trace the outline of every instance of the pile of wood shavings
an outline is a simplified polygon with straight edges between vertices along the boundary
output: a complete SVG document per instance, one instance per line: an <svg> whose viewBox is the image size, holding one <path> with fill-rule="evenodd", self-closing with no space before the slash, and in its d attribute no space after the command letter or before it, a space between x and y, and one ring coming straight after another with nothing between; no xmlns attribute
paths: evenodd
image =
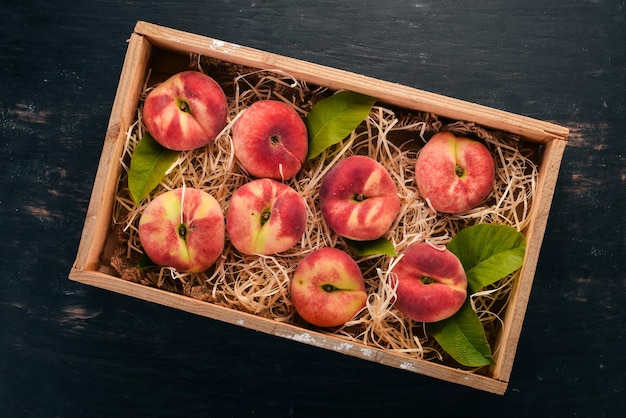
<svg viewBox="0 0 626 418"><path fill-rule="evenodd" d="M444 352L426 333L423 324L411 321L393 307L395 292L388 279L390 269L399 258L386 256L356 257L341 238L326 226L319 211L317 199L321 178L336 162L351 155L366 155L380 162L389 172L396 183L402 210L386 236L399 254L411 244L424 241L445 245L460 230L477 223L508 224L523 232L530 220L530 207L537 183L536 150L509 133L488 131L472 123L444 120L434 115L390 107L377 103L366 120L351 135L316 158L306 162L298 176L284 182L305 198L309 214L307 228L299 244L286 252L271 256L251 256L238 253L227 240L222 257L206 272L199 274L180 273L168 268L136 269L142 250L138 235L138 221L146 205L159 194L182 186L198 188L213 195L227 214L231 193L251 179L234 157L231 138L231 127L243 110L255 101L263 99L279 100L289 104L304 118L317 101L334 93L320 87L308 85L280 72L261 71L229 64L194 55L191 68L205 72L218 81L227 94L229 105L229 123L213 143L201 149L183 152L150 197L136 206L126 186L130 158L137 143L145 132L140 107L137 122L129 129L121 162L123 170L117 193L114 222L123 242L109 263L123 278L274 320L296 324L306 328L314 328L297 316L289 297L289 280L301 259L316 249L324 247L336 247L352 254L362 270L369 294L366 306L352 321L336 329L316 329L367 346L376 347L426 360L448 361ZM431 209L418 192L414 179L414 167L417 154L427 139L442 129L484 141L496 162L496 184L483 205L464 215L441 214ZM469 298L484 325L489 340L495 353L504 312L517 272Z"/></svg>

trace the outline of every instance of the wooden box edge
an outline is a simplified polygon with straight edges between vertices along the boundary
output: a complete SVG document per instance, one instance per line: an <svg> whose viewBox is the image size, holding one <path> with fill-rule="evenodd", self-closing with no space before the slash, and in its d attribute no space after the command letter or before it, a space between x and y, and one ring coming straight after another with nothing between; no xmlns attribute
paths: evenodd
<svg viewBox="0 0 626 418"><path fill-rule="evenodd" d="M374 360L363 355L364 346L348 351L350 355L496 394L502 394L506 391L538 257L558 172L561 157L569 132L565 127L380 80L245 47L140 21L130 39L110 119L76 259L69 275L70 279L75 281L241 326L241 317L253 317L251 329L336 351L336 346L327 342L346 343L337 337L319 333L310 341L303 341L293 329L308 333L311 331L226 308L213 305L187 297L129 282L98 272L100 257L110 225L114 194L119 176L119 165L125 133L132 122L146 73L146 67L153 47L168 49L181 53L206 53L223 60L259 68L283 70L298 78L337 89L352 89L359 84L358 92L378 97L383 101L410 109L428 111L452 118L468 120L496 129L500 129L521 135L528 139L545 145L547 159L554 158L550 179L541 179L547 205L535 209L537 218L533 218L532 235L535 246L524 262L524 285L517 288L513 314L501 338L504 343L500 360L492 376L483 376L422 360L409 359L379 350ZM328 83L328 78L342 80Z"/></svg>
<svg viewBox="0 0 626 418"><path fill-rule="evenodd" d="M121 167L119 160L121 156L126 133L130 125L136 117L135 113L145 77L145 69L142 65L146 64L150 55L152 47L143 37L133 34L128 42L128 46L117 89L97 170L86 216L82 231L74 267L83 270L97 270L100 263L100 255L104 246L107 235L107 231L110 227L113 204Z"/></svg>
<svg viewBox="0 0 626 418"><path fill-rule="evenodd" d="M501 351L497 357L496 366L493 373L494 378L507 381L509 380L513 365L532 288L549 215L558 178L562 159L566 145L566 140L556 139L546 144L539 175L539 182L536 192L536 201L533 205L533 211L528 229L525 255L519 279L515 287L506 311L502 334L499 339L505 343L501 346Z"/></svg>
<svg viewBox="0 0 626 418"><path fill-rule="evenodd" d="M196 53L210 55L223 60L269 70L281 70L298 79L329 87L334 90L351 89L356 85L360 86L358 92L378 98L384 102L406 108L424 111L455 119L472 121L490 128L504 130L520 135L534 142L545 143L557 138L566 139L570 133L568 128L552 123L429 92L398 84L334 68L308 62L204 36L164 27L143 21L138 21L135 27L135 32L147 38L153 45L181 52L189 52L190 46ZM416 103L420 104L419 109L415 107Z"/></svg>
<svg viewBox="0 0 626 418"><path fill-rule="evenodd" d="M172 308L282 338L388 366L430 377L501 395L506 391L507 383L499 380L423 360L406 357L385 351L381 349L347 341L336 336L261 317L247 312L240 311L194 299L186 296L116 278L103 273L72 268L69 279L88 285Z"/></svg>

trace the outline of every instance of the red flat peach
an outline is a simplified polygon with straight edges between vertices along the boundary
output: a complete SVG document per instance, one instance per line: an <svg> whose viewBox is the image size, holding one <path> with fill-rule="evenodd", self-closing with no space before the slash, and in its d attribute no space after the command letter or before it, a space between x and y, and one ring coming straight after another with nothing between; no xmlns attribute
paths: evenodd
<svg viewBox="0 0 626 418"><path fill-rule="evenodd" d="M416 163L415 175L418 188L423 197L428 200L433 208L440 212L455 214L464 213L479 205L489 194L494 187L495 175L494 161L488 149L480 142L462 137L457 137L449 132L443 131L434 135L419 152Z"/></svg>
<svg viewBox="0 0 626 418"><path fill-rule="evenodd" d="M326 173L320 186L319 199L320 210L325 221L331 229L341 236L354 240L363 241L378 239L387 232L400 211L400 200L397 194L396 186L388 171L379 163L373 159L365 156L356 155L347 158L339 162Z"/></svg>
<svg viewBox="0 0 626 418"><path fill-rule="evenodd" d="M423 242L411 246L404 251L401 258L394 267L392 271L392 279L397 281L397 299L394 304L400 311L413 320L421 322L436 322L448 318L456 313L465 302L467 295L467 280L465 272L461 263L455 255L444 247L438 249L427 243Z"/></svg>
<svg viewBox="0 0 626 418"><path fill-rule="evenodd" d="M308 135L306 125L294 108L285 103L274 100L260 100L248 107L234 124L232 134L233 145L235 154L240 163L251 176L258 178L270 178L276 180L284 180L289 179L299 172L308 152Z"/></svg>
<svg viewBox="0 0 626 418"><path fill-rule="evenodd" d="M148 131L155 140L163 146L169 149L180 151L199 148L211 143L226 125L228 108L226 96L220 86L212 78L205 74L197 71L185 71L174 75L150 91L143 106L143 120Z"/></svg>

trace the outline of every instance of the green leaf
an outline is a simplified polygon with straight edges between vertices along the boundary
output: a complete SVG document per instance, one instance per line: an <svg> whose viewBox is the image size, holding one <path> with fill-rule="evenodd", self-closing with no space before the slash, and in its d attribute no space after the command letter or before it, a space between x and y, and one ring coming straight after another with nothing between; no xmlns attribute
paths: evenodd
<svg viewBox="0 0 626 418"><path fill-rule="evenodd" d="M351 133L369 114L376 99L368 96L348 91L342 91L317 103L311 110L306 119L309 138L309 149L307 159L313 159L327 148L339 142Z"/></svg>
<svg viewBox="0 0 626 418"><path fill-rule="evenodd" d="M128 182L130 193L134 201L138 204L145 197L160 183L166 172L178 158L180 152L167 149L162 146L151 137L147 132L137 144L131 157Z"/></svg>
<svg viewBox="0 0 626 418"><path fill-rule="evenodd" d="M427 324L427 330L435 339L444 350L455 360L462 365L470 367L481 367L495 363L491 354L491 350L486 338L483 326L468 300L455 315L443 321Z"/></svg>
<svg viewBox="0 0 626 418"><path fill-rule="evenodd" d="M459 258L466 272L470 292L474 293L521 268L525 252L525 237L514 228L507 225L479 224L467 228L459 232L446 247Z"/></svg>
<svg viewBox="0 0 626 418"><path fill-rule="evenodd" d="M462 264L466 273L468 281L469 293L474 293L512 273L521 267L523 260L526 246L524 236L514 228L506 225L484 224L479 224L467 228L461 231L448 243L447 248L458 257ZM472 309L468 299L460 310L450 318L436 323L426 324L429 332L449 355L462 365L473 367L480 367L494 363L489 345L486 338L483 327L476 313Z"/></svg>
<svg viewBox="0 0 626 418"><path fill-rule="evenodd" d="M382 255L397 256L395 249L390 241L383 237L375 240L369 241L357 241L346 239L345 240L348 246L359 256L378 255Z"/></svg>

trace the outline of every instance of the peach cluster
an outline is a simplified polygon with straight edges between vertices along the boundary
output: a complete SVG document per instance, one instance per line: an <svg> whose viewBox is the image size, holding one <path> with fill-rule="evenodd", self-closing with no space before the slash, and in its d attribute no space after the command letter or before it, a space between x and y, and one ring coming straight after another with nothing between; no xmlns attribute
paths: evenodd
<svg viewBox="0 0 626 418"><path fill-rule="evenodd" d="M139 238L146 253L155 263L184 272L203 272L216 262L224 250L226 236L237 251L243 254L273 255L289 250L300 241L307 227L308 208L304 198L283 182L297 175L306 159L308 150L308 133L305 123L293 107L275 100L258 100L239 114L231 129L234 154L240 166L251 179L231 194L226 216L215 198L199 189L180 188L159 195L148 204L139 220ZM319 208L326 225L341 237L356 241L371 241L383 237L393 225L401 210L401 202L393 178L383 165L368 156L354 155L338 161L323 177L319 189ZM174 75L153 89L146 98L143 110L143 119L148 131L164 147L175 150L192 150L207 145L227 128L227 102L223 90L212 78L198 71L186 71ZM448 132L440 132L431 138L417 156L415 178L419 191L434 210L447 213L463 213L478 205L488 196L494 181L494 163L489 151L478 141L457 137ZM307 322L320 327L342 326L366 306L367 292L359 265L347 252L334 248L320 248L310 252L299 263L290 282L290 295L296 312ZM422 243L407 248L390 273L398 296L394 305L409 318L423 322L439 321L453 315L465 301L467 281L461 263L449 250Z"/></svg>

